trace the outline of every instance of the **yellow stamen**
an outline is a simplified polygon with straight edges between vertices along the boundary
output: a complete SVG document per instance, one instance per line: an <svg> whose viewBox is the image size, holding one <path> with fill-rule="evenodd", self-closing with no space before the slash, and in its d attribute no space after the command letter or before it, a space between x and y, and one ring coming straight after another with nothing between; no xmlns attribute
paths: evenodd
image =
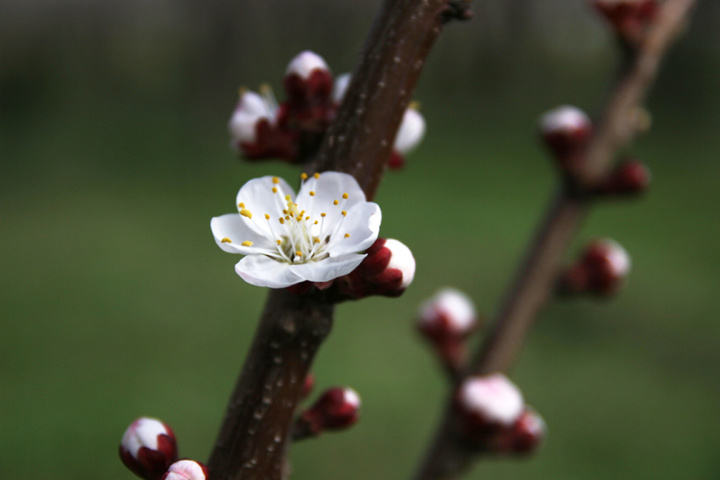
<svg viewBox="0 0 720 480"><path fill-rule="evenodd" d="M277 245L281 245L282 243L282 241L278 239L279 240L276 240Z"/></svg>
<svg viewBox="0 0 720 480"><path fill-rule="evenodd" d="M313 240L314 243L320 243L320 239L316 237Z"/></svg>
<svg viewBox="0 0 720 480"><path fill-rule="evenodd" d="M228 243L228 244L232 243L231 239L227 237L225 237L221 239L221 242L224 243Z"/></svg>
<svg viewBox="0 0 720 480"><path fill-rule="evenodd" d="M339 201L338 200L334 200L333 203L333 205L337 206L339 203Z"/></svg>
<svg viewBox="0 0 720 480"><path fill-rule="evenodd" d="M268 214L266 214L264 215L266 220L269 220L270 219L270 215Z"/></svg>
<svg viewBox="0 0 720 480"><path fill-rule="evenodd" d="M313 177L316 179L319 179L320 175L319 173L314 173Z"/></svg>
<svg viewBox="0 0 720 480"><path fill-rule="evenodd" d="M279 221L282 225L283 224L285 223L285 219L281 217L280 219L279 217Z"/></svg>
<svg viewBox="0 0 720 480"><path fill-rule="evenodd" d="M310 191L309 194L311 196L315 196L316 192L315 194L315 191Z"/></svg>
<svg viewBox="0 0 720 480"><path fill-rule="evenodd" d="M295 252L296 256L302 257L302 253L301 251L297 251Z"/></svg>
<svg viewBox="0 0 720 480"><path fill-rule="evenodd" d="M302 173L301 175L301 179L304 180L305 180L309 177L308 176L306 173Z"/></svg>
<svg viewBox="0 0 720 480"><path fill-rule="evenodd" d="M346 216L347 215L347 211L342 210L344 211L341 212L343 216Z"/></svg>
<svg viewBox="0 0 720 480"><path fill-rule="evenodd" d="M287 201L291 201L291 197L289 194L285 196L285 200Z"/></svg>
<svg viewBox="0 0 720 480"><path fill-rule="evenodd" d="M244 208L242 208L242 209L240 212L241 215L246 217L250 219L252 218L252 213L248 210Z"/></svg>
<svg viewBox="0 0 720 480"><path fill-rule="evenodd" d="M243 208L245 208L245 204L243 202L239 202L241 203L238 203L238 207L242 209Z"/></svg>
<svg viewBox="0 0 720 480"><path fill-rule="evenodd" d="M277 177L273 177L272 179L272 183L275 184L279 184L279 178Z"/></svg>
<svg viewBox="0 0 720 480"><path fill-rule="evenodd" d="M247 247L249 247L253 245L253 242L249 241L245 241L240 245Z"/></svg>
<svg viewBox="0 0 720 480"><path fill-rule="evenodd" d="M316 225L319 223L316 219L316 221L314 221L315 226Z"/></svg>
<svg viewBox="0 0 720 480"><path fill-rule="evenodd" d="M344 199L348 199L349 196L348 193L343 193L342 198Z"/></svg>
<svg viewBox="0 0 720 480"><path fill-rule="evenodd" d="M347 232L344 236L344 238L350 238L350 234L348 233Z"/></svg>
<svg viewBox="0 0 720 480"><path fill-rule="evenodd" d="M273 193L277 193L278 191L279 190L275 187L273 187L272 190Z"/></svg>
<svg viewBox="0 0 720 480"><path fill-rule="evenodd" d="M307 216L305 218L306 221L310 220L310 218L311 217Z"/></svg>
<svg viewBox="0 0 720 480"><path fill-rule="evenodd" d="M321 213L321 217L323 217L323 219L326 215L326 213Z"/></svg>

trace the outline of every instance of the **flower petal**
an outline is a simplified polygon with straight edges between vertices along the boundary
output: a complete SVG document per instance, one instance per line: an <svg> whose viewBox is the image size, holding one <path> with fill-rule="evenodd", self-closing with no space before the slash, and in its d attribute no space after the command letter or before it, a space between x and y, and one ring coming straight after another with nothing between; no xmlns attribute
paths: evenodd
<svg viewBox="0 0 720 480"><path fill-rule="evenodd" d="M354 270L362 261L367 255L351 253L353 254L342 255L337 257L329 257L319 261L289 266L293 273L305 280L316 282L325 282L348 274Z"/></svg>
<svg viewBox="0 0 720 480"><path fill-rule="evenodd" d="M290 264L276 261L264 255L248 255L239 261L235 267L236 272L247 282L253 285L264 287L277 288L284 288L302 282L304 279L295 274L292 270Z"/></svg>
<svg viewBox="0 0 720 480"><path fill-rule="evenodd" d="M291 200L295 198L294 190L282 179L270 176L266 176L248 181L240 190L235 201L241 214L245 209L246 216L241 215L241 219L248 227L257 233L273 241L276 236L273 232L281 231L278 219L283 215L282 209L286 208L286 195L290 195ZM265 214L270 216L269 221L265 219Z"/></svg>
<svg viewBox="0 0 720 480"><path fill-rule="evenodd" d="M212 218L211 223L211 229L217 245L226 252L245 255L257 253L254 249L263 248L275 250L275 245L271 240L249 228L240 215L235 213ZM242 243L248 241L252 242L252 247L243 246Z"/></svg>
<svg viewBox="0 0 720 480"><path fill-rule="evenodd" d="M300 208L306 210L313 219L320 219L320 213L326 213L325 224L330 225L335 225L343 210L348 211L356 204L367 201L364 193L353 176L338 172L325 172L320 174L319 178L310 177L302 186L298 195L297 202ZM347 199L343 198L343 194L347 194ZM311 190L315 195L310 195ZM337 206L333 203L337 201Z"/></svg>
<svg viewBox="0 0 720 480"><path fill-rule="evenodd" d="M406 154L419 145L425 135L426 127L425 120L421 113L413 108L408 108L405 112L398 132L394 144L394 149L402 154Z"/></svg>
<svg viewBox="0 0 720 480"><path fill-rule="evenodd" d="M331 239L327 249L331 256L341 255L351 253L359 253L364 251L372 245L378 237L382 216L379 206L371 202L367 202L356 205L349 210L345 219L341 227Z"/></svg>

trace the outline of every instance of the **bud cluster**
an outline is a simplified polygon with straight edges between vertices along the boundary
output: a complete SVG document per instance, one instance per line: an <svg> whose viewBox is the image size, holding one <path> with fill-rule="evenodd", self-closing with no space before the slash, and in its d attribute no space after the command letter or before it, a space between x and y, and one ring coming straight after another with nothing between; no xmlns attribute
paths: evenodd
<svg viewBox="0 0 720 480"><path fill-rule="evenodd" d="M537 413L525 404L521 391L501 373L487 376L470 377L461 383L456 394L455 405L460 423L460 431L467 442L479 451L502 454L525 454L534 452L543 441L546 431L545 423Z"/></svg>
<svg viewBox="0 0 720 480"><path fill-rule="evenodd" d="M292 163L302 163L319 148L323 136L335 115L350 82L349 74L340 75L333 81L332 73L323 58L311 51L304 51L295 57L288 65L283 81L286 98L284 102L278 103L268 84L260 88L260 94L242 89L239 100L230 120L228 127L231 138L231 147L239 154L250 160L259 160L275 158ZM421 141L425 132L425 120L415 107L411 106L406 110L395 141L393 153L389 166L397 169L404 165L404 155L416 147Z"/></svg>
<svg viewBox="0 0 720 480"><path fill-rule="evenodd" d="M355 390L345 387L335 387L325 391L312 406L302 412L296 421L293 431L293 440L299 440L311 437L315 437L326 431L340 431L348 428L357 422L361 405L360 397Z"/></svg>
<svg viewBox="0 0 720 480"><path fill-rule="evenodd" d="M208 472L206 467L200 463L192 460L178 460L178 452L175 436L171 428L163 422L153 418L141 417L131 423L123 435L119 450L120 458L127 468L144 480L209 480Z"/></svg>
<svg viewBox="0 0 720 480"><path fill-rule="evenodd" d="M468 296L458 290L446 287L440 290L420 306L417 317L417 327L422 336L428 340L444 365L454 372L459 371L464 363L466 356L466 342L469 336L478 329L479 325L474 304Z"/></svg>
<svg viewBox="0 0 720 480"><path fill-rule="evenodd" d="M616 293L624 283L631 267L631 260L625 249L615 241L608 239L600 239L592 242L585 248L579 259L562 274L559 284L559 293L567 295L575 295L583 293L589 293L606 296Z"/></svg>

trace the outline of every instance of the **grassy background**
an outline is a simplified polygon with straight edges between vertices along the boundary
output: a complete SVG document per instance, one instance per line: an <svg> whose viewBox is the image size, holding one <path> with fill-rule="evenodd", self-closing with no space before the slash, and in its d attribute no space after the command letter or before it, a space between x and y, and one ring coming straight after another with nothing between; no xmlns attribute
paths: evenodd
<svg viewBox="0 0 720 480"><path fill-rule="evenodd" d="M0 279L0 462L3 480L26 478L132 478L116 458L117 443L128 422L140 415L158 416L176 428L183 456L206 459L265 296L264 290L244 284L232 271L236 259L218 250L209 233L209 218L232 211L236 191L247 179L273 172L291 180L298 172L278 163L251 165L237 161L228 150L225 129L238 82L253 86L266 79L278 84L286 62L303 47L317 49L339 73L350 68L377 3L313 1L288 5L273 1L263 6L239 1L238 29L221 29L228 16L220 3L177 2L185 8L131 1L118 12L72 2L50 9L51 2L30 2L3 20L0 69L0 142L3 164L0 188L3 273ZM412 248L418 262L417 280L400 300L374 299L340 306L333 333L315 362L319 388L347 383L363 395L363 419L352 431L298 444L292 451L295 478L407 478L437 420L446 384L410 324L417 304L443 285L454 285L470 293L481 310L491 315L553 188L554 171L533 137L537 114L560 103L574 103L592 111L601 101L616 58L602 26L574 2L552 2L544 13L532 2L508 2L506 7L478 1L479 17L471 23L449 27L430 59L417 95L429 124L429 134L404 171L387 175L377 199L383 210L383 236L399 238ZM655 127L630 150L651 164L655 184L643 199L600 205L580 232L576 250L588 239L607 235L620 241L633 256L633 271L627 288L612 303L583 300L551 303L540 316L512 376L549 424L550 435L541 453L529 461L498 460L481 463L468 478L505 479L706 479L720 476L717 450L720 337L718 175L720 52L712 30L719 8L705 4L691 31L672 54L650 101ZM282 6L288 15L283 24L271 13ZM319 12L330 17L327 29L318 28Z"/></svg>

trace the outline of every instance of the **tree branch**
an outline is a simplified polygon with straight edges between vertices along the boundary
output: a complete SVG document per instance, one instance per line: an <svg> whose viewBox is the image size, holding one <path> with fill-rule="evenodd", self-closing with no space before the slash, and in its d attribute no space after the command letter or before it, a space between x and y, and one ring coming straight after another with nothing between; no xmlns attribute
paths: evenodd
<svg viewBox="0 0 720 480"><path fill-rule="evenodd" d="M506 372L511 366L537 313L550 296L563 255L573 238L590 207L590 196L578 195L577 188L562 187L553 200L546 216L529 246L525 257L499 311L493 329L458 381L473 375L484 375L496 372ZM588 191L612 169L617 150L630 143L636 131L631 112L640 105L656 76L660 63L668 48L683 26L695 0L667 0L663 5L660 15L635 54L629 68L614 88L587 154L585 169L581 173L579 185ZM477 453L466 446L458 434L458 419L452 406L452 393L446 405L444 417L416 475L415 480L446 480L456 478L470 466Z"/></svg>
<svg viewBox="0 0 720 480"><path fill-rule="evenodd" d="M333 305L321 292L313 291L300 295L284 290L275 290L270 292L260 324L240 377L230 399L216 443L208 464L213 480L280 480L287 477L285 465L295 410L301 396L303 383L316 352L332 326ZM370 200L374 196L391 153L396 133L428 54L441 29L449 0L386 0L377 16L345 98L316 158L305 166L308 172L341 171L354 175Z"/></svg>

